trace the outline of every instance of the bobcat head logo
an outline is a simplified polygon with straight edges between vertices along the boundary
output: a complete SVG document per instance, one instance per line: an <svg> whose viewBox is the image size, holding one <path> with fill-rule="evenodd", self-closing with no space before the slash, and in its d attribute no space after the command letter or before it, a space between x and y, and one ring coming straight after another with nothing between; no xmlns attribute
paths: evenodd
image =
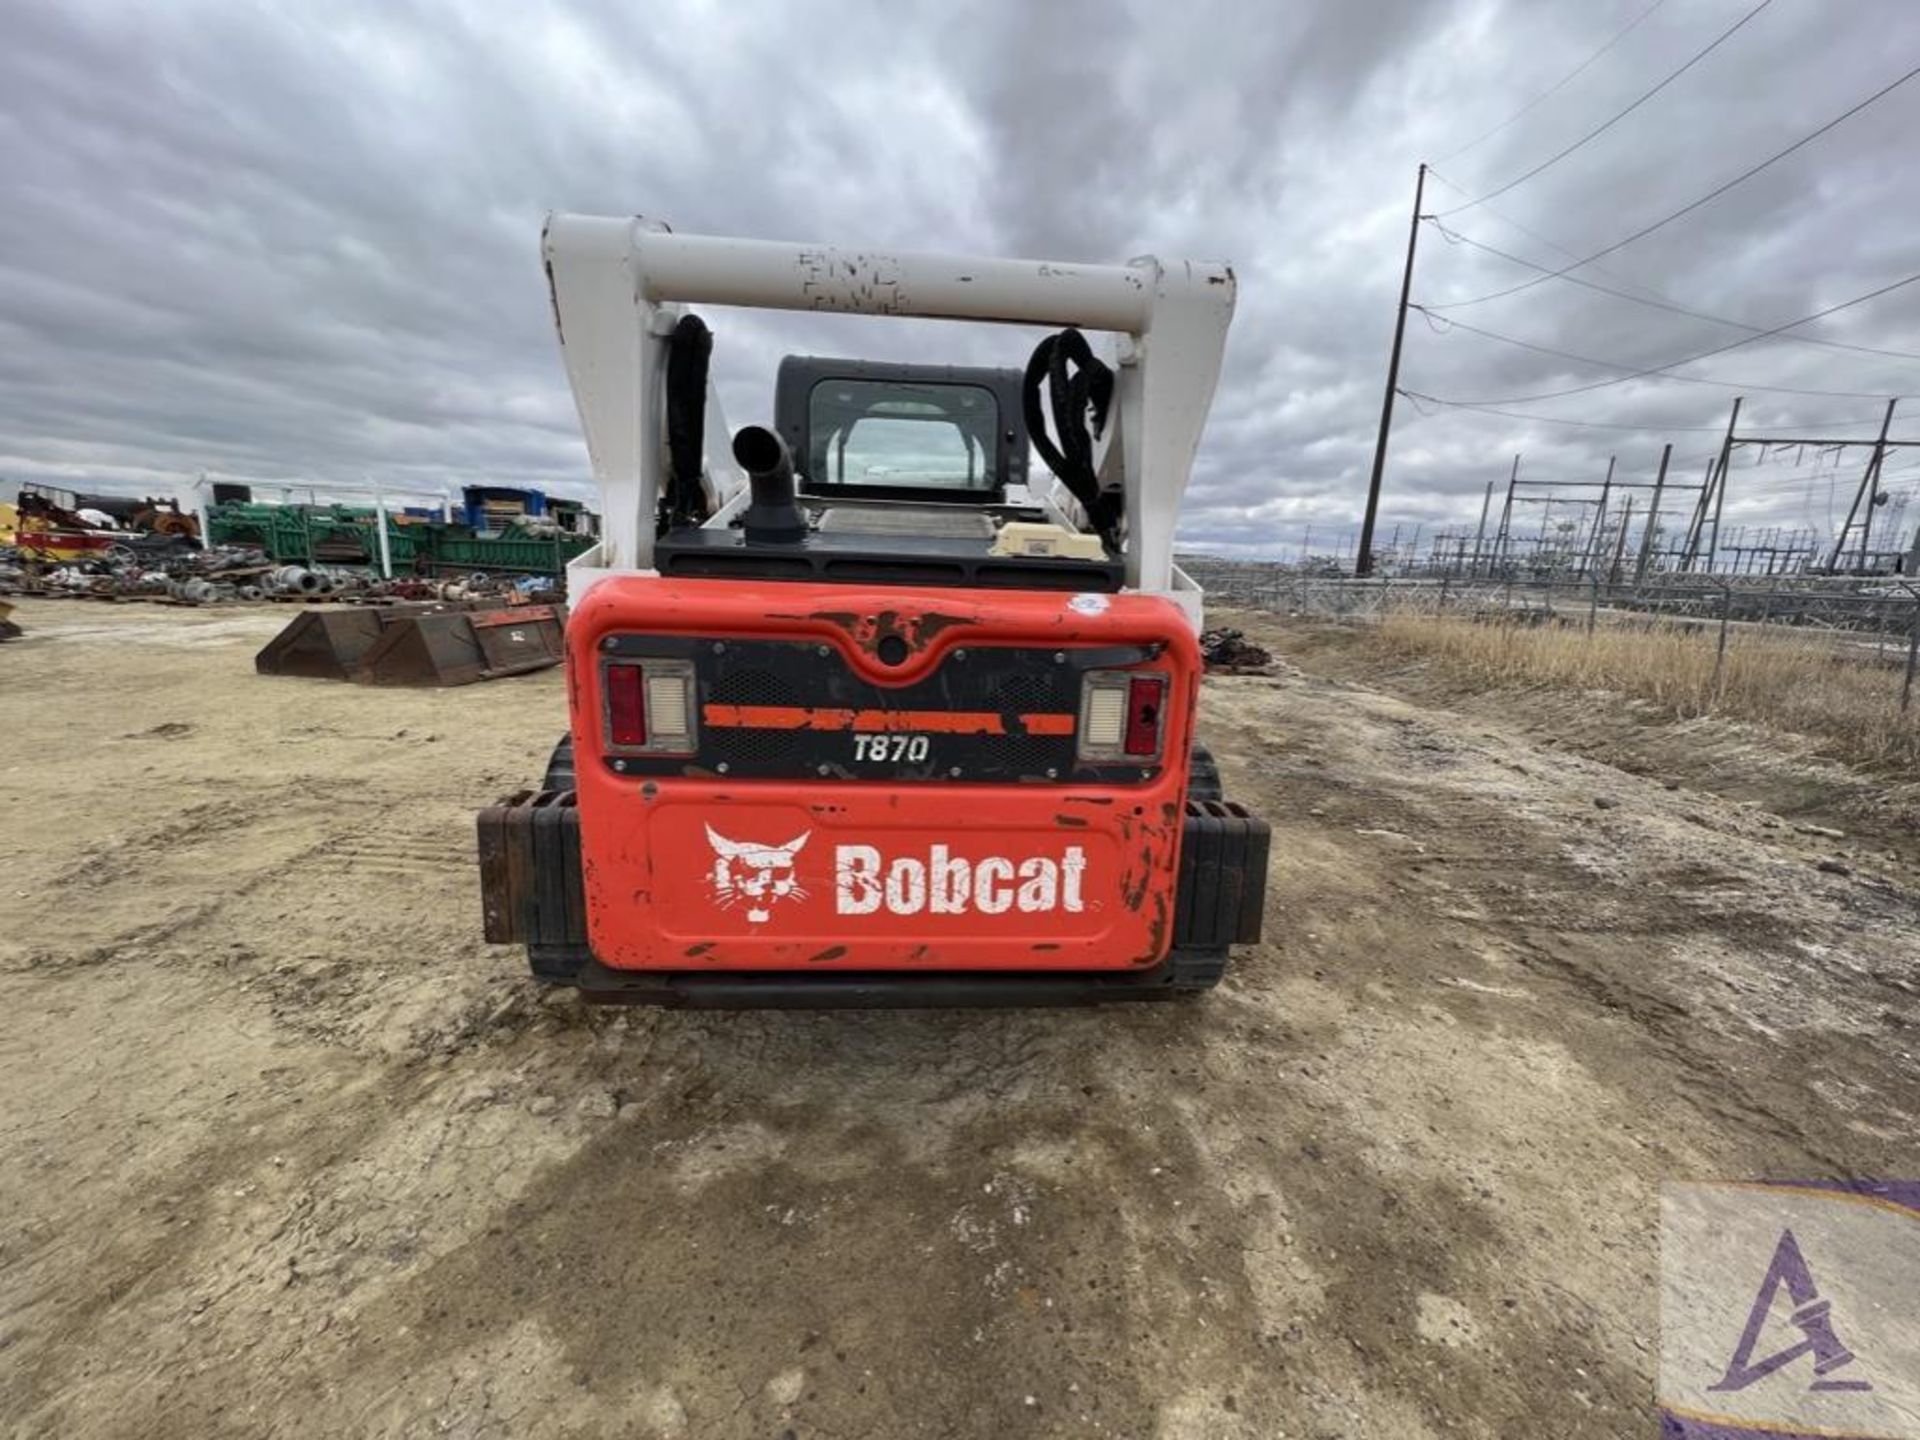
<svg viewBox="0 0 1920 1440"><path fill-rule="evenodd" d="M715 855L710 881L717 902L724 909L746 902L748 921L757 924L769 920L771 903L785 898L804 899L807 893L795 874L795 856L804 848L812 832L807 831L783 845L772 846L751 842L740 842L724 837L708 825L705 833Z"/></svg>

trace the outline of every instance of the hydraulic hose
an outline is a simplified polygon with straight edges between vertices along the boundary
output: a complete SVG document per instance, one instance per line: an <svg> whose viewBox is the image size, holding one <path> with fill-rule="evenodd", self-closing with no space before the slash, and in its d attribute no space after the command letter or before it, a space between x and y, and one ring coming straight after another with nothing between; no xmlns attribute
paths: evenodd
<svg viewBox="0 0 1920 1440"><path fill-rule="evenodd" d="M1102 490L1093 460L1093 442L1104 433L1110 411L1114 386L1113 370L1094 356L1084 335L1073 327L1042 339L1028 362L1023 379L1023 410L1030 441L1048 467L1080 504L1093 528L1109 549L1117 548L1119 523L1124 513L1124 496ZM1050 408L1057 446L1048 432L1046 409ZM1042 380L1046 380L1047 405L1042 406Z"/></svg>
<svg viewBox="0 0 1920 1440"><path fill-rule="evenodd" d="M666 493L660 497L659 516L661 532L673 526L698 524L710 514L703 478L705 408L713 337L709 328L697 315L686 314L677 322L669 340L665 380L667 444L669 459Z"/></svg>

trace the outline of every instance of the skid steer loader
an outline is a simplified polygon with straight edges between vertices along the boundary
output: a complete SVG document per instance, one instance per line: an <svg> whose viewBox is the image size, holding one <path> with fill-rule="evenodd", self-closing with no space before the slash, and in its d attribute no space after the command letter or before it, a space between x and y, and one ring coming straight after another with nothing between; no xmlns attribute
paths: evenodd
<svg viewBox="0 0 1920 1440"><path fill-rule="evenodd" d="M570 565L566 652L571 723L541 784L481 812L478 835L487 939L525 946L535 975L606 1003L829 1006L1059 1003L1188 995L1217 983L1231 947L1260 937L1268 827L1222 797L1217 770L1194 740L1201 593L1172 559L1175 519L1222 363L1236 280L1225 266L1153 260L1086 265L889 253L682 235L647 220L552 216L542 240L561 345L603 501L604 537ZM1018 368L949 367L790 357L780 365L770 423L729 433L707 373L714 336L691 304L917 316L1055 328ZM1104 360L1082 332L1106 332Z"/></svg>

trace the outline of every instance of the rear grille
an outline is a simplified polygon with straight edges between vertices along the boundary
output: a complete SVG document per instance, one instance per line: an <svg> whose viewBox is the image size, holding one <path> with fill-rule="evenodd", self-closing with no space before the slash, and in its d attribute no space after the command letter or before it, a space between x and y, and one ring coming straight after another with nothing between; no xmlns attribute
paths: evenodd
<svg viewBox="0 0 1920 1440"><path fill-rule="evenodd" d="M796 686L765 670L726 670L708 680L703 676L702 694L715 705L801 705L801 694Z"/></svg>
<svg viewBox="0 0 1920 1440"><path fill-rule="evenodd" d="M1056 702L1058 687L1046 679L1032 675L1000 676L993 680L990 689L994 708L1006 713L1024 714L1045 711Z"/></svg>
<svg viewBox="0 0 1920 1440"><path fill-rule="evenodd" d="M990 687L988 708L1004 715L1020 715L1046 712L1058 703L1056 688L1046 677L1025 674L996 677ZM1001 739L999 748L1002 762L1021 775L1045 775L1050 770L1064 774L1054 737L1010 734Z"/></svg>
<svg viewBox="0 0 1920 1440"><path fill-rule="evenodd" d="M712 729L707 732L705 750L714 760L727 763L730 771L747 772L775 766L799 753L801 731L736 727L725 729Z"/></svg>
<svg viewBox="0 0 1920 1440"><path fill-rule="evenodd" d="M733 705L793 707L802 703L796 687L762 668L725 669L714 675L704 686L706 698L713 702Z"/></svg>
<svg viewBox="0 0 1920 1440"><path fill-rule="evenodd" d="M780 766L799 752L802 731L787 729L732 727L716 727L705 730L703 747L714 761L726 763L730 771L751 771ZM742 668L723 670L702 686L706 698L716 704L764 707L797 707L803 703L796 687L765 669Z"/></svg>

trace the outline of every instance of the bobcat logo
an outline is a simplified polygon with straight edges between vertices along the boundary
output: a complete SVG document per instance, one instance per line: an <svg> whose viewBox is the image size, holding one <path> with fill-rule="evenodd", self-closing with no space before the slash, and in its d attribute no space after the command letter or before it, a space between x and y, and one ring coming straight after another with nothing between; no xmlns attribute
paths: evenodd
<svg viewBox="0 0 1920 1440"><path fill-rule="evenodd" d="M810 830L783 845L773 846L727 839L708 825L705 832L715 856L710 881L716 900L724 910L745 901L748 921L757 924L769 920L771 903L782 898L804 899L808 893L796 877L794 861L811 836Z"/></svg>

